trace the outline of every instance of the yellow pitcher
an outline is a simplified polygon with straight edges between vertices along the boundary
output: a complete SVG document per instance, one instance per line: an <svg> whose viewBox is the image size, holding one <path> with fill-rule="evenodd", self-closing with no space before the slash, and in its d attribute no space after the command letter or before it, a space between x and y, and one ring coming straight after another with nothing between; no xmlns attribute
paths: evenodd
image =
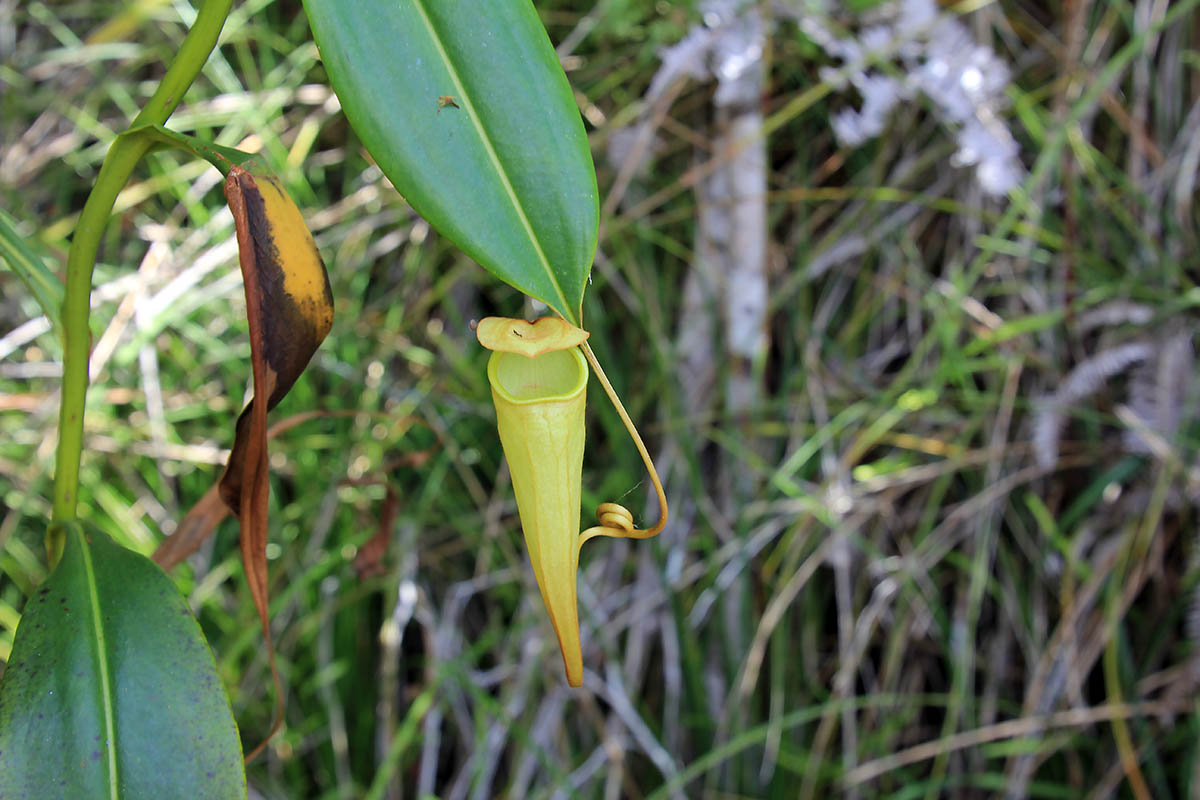
<svg viewBox="0 0 1200 800"><path fill-rule="evenodd" d="M486 318L475 329L480 342L493 351L487 367L502 446L508 462L524 535L537 582L560 644L569 685L582 685L582 659L578 623L576 588L580 545L593 536L602 535L644 538L658 534L666 522L666 504L659 479L639 438L586 343L588 333L557 318L541 318L534 323L502 318ZM604 503L597 509L600 525L579 533L582 468L585 438L584 419L589 360L617 408L649 468L660 503L659 523L649 530L635 530L630 512L615 503Z"/></svg>

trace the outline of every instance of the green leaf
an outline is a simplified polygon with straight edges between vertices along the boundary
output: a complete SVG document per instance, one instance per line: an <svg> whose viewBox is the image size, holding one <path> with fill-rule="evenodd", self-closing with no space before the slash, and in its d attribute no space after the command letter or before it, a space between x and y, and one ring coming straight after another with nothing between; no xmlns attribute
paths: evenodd
<svg viewBox="0 0 1200 800"><path fill-rule="evenodd" d="M305 7L328 74L346 116L387 177L425 219L481 265L512 286L543 301L576 325L595 250L598 226L597 188L585 131L570 88L545 31L528 0L354 0L305 0Z"/></svg>
<svg viewBox="0 0 1200 800"><path fill-rule="evenodd" d="M16 230L16 220L0 209L0 260L25 283L56 331L61 329L60 315L64 290L62 280L54 273Z"/></svg>
<svg viewBox="0 0 1200 800"><path fill-rule="evenodd" d="M246 788L239 736L213 660L199 627L171 580L149 560L120 546L94 528L68 522L64 555L56 570L28 601L13 644L12 658L0 682L0 798L246 798Z"/></svg>

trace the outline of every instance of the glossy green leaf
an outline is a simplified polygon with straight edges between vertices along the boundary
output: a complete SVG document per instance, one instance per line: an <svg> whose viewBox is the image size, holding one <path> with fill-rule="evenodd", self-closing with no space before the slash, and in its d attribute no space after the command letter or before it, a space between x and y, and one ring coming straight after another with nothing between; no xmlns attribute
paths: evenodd
<svg viewBox="0 0 1200 800"><path fill-rule="evenodd" d="M585 131L570 88L545 31L528 0L354 0L305 0L305 6L323 61L346 116L388 178L422 216L481 265L512 286L545 302L575 324L595 251L598 225L597 188Z"/></svg>
<svg viewBox="0 0 1200 800"><path fill-rule="evenodd" d="M212 657L198 625L172 582L147 558L121 547L95 528L66 524L65 550L58 567L28 601L13 644L12 658L0 682L0 798L246 798L246 789L239 736Z"/></svg>

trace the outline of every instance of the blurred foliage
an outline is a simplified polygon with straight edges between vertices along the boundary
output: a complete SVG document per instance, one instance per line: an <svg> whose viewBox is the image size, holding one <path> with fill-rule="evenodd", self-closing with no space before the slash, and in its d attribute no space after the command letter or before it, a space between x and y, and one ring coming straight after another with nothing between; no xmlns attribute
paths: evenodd
<svg viewBox="0 0 1200 800"><path fill-rule="evenodd" d="M766 151L769 279L768 342L749 407L731 410L720 291L686 304L696 265L698 169L714 158L714 83L689 79L659 116L647 163L603 222L599 255L583 314L593 345L660 462L676 516L654 543L590 542L579 573L586 687L570 692L525 557L470 320L490 314L531 317L537 312L428 230L382 178L337 110L298 2L258 0L235 7L222 44L169 126L265 155L303 209L328 264L337 307L333 332L273 420L315 408L328 411L273 442L271 602L287 697L286 727L248 772L253 792L265 797L538 796L824 797L861 778L860 796L1084 796L1188 797L1196 788L1195 525L1197 428L1190 360L1168 361L1166 342L1196 326L1197 25L1186 4L981 4L962 20L1012 68L1004 119L1034 176L1008 199L989 198L953 160L954 135L921 100L899 105L884 135L852 150L836 143L829 120L858 101L821 68L840 67L787 15L771 24L761 112L772 127ZM217 478L250 367L233 235L216 171L170 152L151 156L120 200L98 267L82 516L130 547L147 553ZM0 204L37 251L59 259L108 142L149 94L193 12L184 4L28 3L0 14ZM0 658L5 656L25 598L45 574L40 541L49 510L58 348L22 283L0 271ZM591 138L603 203L622 169L620 136L656 109L644 100L663 51L704 23L697 3L556 0L538 5L553 41L574 43L563 59ZM270 675L239 565L234 522L228 520L205 549L172 573L209 637L246 743L255 744L271 724ZM592 402L583 505L616 497L639 513L647 495L640 464L611 410ZM1133 341L1151 344L1146 363L1106 375L1083 396L1066 391L1098 354ZM1046 402L1069 397L1050 470L1038 465L1034 424ZM830 27L860 37L872 20L828 3ZM1137 38L1167 5L1187 12L1163 31ZM1178 428L1159 431L1153 409L1179 406ZM694 385L697 363L716 367L706 394Z"/></svg>

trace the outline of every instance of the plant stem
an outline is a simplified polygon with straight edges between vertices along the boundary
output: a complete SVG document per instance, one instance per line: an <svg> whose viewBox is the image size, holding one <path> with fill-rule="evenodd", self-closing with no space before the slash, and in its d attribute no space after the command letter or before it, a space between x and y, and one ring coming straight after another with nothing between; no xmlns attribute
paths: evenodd
<svg viewBox="0 0 1200 800"><path fill-rule="evenodd" d="M59 521L75 520L83 439L83 421L88 380L88 363L91 345L89 318L92 275L101 238L107 226L115 201L141 158L154 144L147 136L117 136L107 154L78 221L69 252L62 310L63 348L63 376L60 405L59 438L56 455L53 519ZM215 45L233 0L205 0L176 56L153 95L131 125L164 123L199 73Z"/></svg>

